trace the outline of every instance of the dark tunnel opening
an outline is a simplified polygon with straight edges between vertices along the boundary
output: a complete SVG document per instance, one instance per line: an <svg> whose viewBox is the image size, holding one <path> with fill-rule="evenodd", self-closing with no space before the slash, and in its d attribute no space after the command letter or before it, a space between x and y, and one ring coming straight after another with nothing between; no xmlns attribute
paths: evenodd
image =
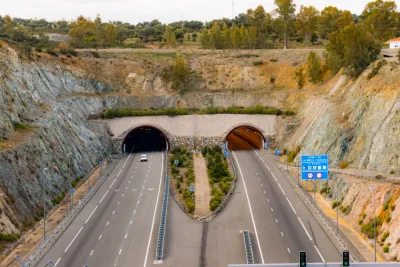
<svg viewBox="0 0 400 267"><path fill-rule="evenodd" d="M263 142L265 139L262 134L259 130L253 127L249 126L240 126L235 128L227 135L226 140L230 149L235 150L242 150L263 149Z"/></svg>
<svg viewBox="0 0 400 267"><path fill-rule="evenodd" d="M167 148L168 139L162 131L154 127L150 126L140 126L130 131L126 136L123 143L122 151L126 153L148 152L155 151L165 151Z"/></svg>

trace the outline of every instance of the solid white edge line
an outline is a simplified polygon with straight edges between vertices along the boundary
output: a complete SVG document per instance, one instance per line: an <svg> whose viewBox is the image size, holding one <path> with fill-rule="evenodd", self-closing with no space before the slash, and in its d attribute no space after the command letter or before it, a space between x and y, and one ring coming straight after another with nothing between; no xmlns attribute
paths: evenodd
<svg viewBox="0 0 400 267"><path fill-rule="evenodd" d="M120 174L121 174L122 170L123 169L121 169L117 176L118 178Z"/></svg>
<svg viewBox="0 0 400 267"><path fill-rule="evenodd" d="M162 165L160 179L159 185L157 198L155 207L153 217L152 224L149 237L146 253L144 263L144 265L142 266L146 267L147 263L147 260L150 247L151 239L153 231L156 214L157 209L159 200L161 185L162 180L163 176L164 162L164 155L162 155Z"/></svg>
<svg viewBox="0 0 400 267"><path fill-rule="evenodd" d="M101 203L109 191L108 189L100 201L99 204L101 204Z"/></svg>
<svg viewBox="0 0 400 267"><path fill-rule="evenodd" d="M300 218L298 216L298 219L302 226L304 230L308 236L311 241L312 241L312 239L304 225Z"/></svg>
<svg viewBox="0 0 400 267"><path fill-rule="evenodd" d="M60 262L61 258L61 256L56 262L54 266L58 266L56 265Z"/></svg>
<svg viewBox="0 0 400 267"><path fill-rule="evenodd" d="M94 213L98 207L97 205L95 208L85 222L85 224L89 221L91 217Z"/></svg>
<svg viewBox="0 0 400 267"><path fill-rule="evenodd" d="M117 178L115 178L113 182L110 186L109 189L111 189L111 188L115 182Z"/></svg>
<svg viewBox="0 0 400 267"><path fill-rule="evenodd" d="M82 230L83 229L83 225L78 232L72 240L68 246L65 250L64 253L66 253L70 247L77 237Z"/></svg>
<svg viewBox="0 0 400 267"><path fill-rule="evenodd" d="M294 213L297 214L297 213L291 203L289 199L286 197L286 198Z"/></svg>
<svg viewBox="0 0 400 267"><path fill-rule="evenodd" d="M251 205L248 194L246 186L244 177L242 173L241 168L234 152L233 150L232 153L238 166L240 174L242 178L246 195L250 211L250 213L253 225L255 232L256 237L259 249L262 262L263 265L264 263L264 259L260 243L257 231L256 225L254 219L252 210Z"/></svg>
<svg viewBox="0 0 400 267"><path fill-rule="evenodd" d="M280 188L284 196L286 196L286 195L279 182L278 185Z"/></svg>
<svg viewBox="0 0 400 267"><path fill-rule="evenodd" d="M315 244L314 246L317 252L321 258L324 263L325 263L325 261L320 252L316 246Z"/></svg>

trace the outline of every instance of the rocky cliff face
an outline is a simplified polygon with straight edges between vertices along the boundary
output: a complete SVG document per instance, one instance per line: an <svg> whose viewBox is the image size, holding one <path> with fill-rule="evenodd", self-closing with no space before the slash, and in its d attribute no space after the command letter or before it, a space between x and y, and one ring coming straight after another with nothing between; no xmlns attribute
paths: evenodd
<svg viewBox="0 0 400 267"><path fill-rule="evenodd" d="M342 162L348 163L350 167L386 172L400 173L400 78L400 65L393 61L383 67L375 77L368 77L375 65L366 70L356 81L349 80L340 74L324 86L325 93L318 96L310 97L302 107L297 121L292 121L297 127L286 141L286 145L289 149L301 145L301 154L314 153L329 154L331 162L336 165Z"/></svg>
<svg viewBox="0 0 400 267"><path fill-rule="evenodd" d="M78 75L74 74L66 67L61 64L33 55L28 58L18 51L4 43L0 43L0 194L4 194L0 199L0 232L6 234L19 234L23 228L29 226L42 216L43 203L42 192L46 192L46 204L49 208L53 205L52 201L65 193L70 187L73 180L90 172L103 156L103 151L108 142L106 129L100 125L93 125L87 122L87 117L103 110L103 100L98 97L65 97L73 93L95 93L96 89L86 80Z"/></svg>

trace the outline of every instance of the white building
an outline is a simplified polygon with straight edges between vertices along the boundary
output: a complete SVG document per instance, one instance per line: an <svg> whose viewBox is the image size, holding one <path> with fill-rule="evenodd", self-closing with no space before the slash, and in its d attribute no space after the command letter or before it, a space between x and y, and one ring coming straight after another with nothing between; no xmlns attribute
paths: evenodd
<svg viewBox="0 0 400 267"><path fill-rule="evenodd" d="M390 43L389 44L390 49L393 49L400 48L400 38L396 38L391 40L390 40L386 43Z"/></svg>

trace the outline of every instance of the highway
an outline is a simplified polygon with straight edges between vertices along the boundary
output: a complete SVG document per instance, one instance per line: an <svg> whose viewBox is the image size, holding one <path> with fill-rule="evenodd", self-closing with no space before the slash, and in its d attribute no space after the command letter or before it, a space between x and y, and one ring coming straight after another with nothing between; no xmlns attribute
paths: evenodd
<svg viewBox="0 0 400 267"><path fill-rule="evenodd" d="M79 266L134 266L152 266L155 258L155 245L158 234L159 220L162 198L162 191L164 187L164 157L162 152L147 153L148 162L140 162L140 154L130 154L122 158L114 170L95 195L66 230L37 266L45 266L50 260L58 266L64 267Z"/></svg>
<svg viewBox="0 0 400 267"><path fill-rule="evenodd" d="M256 150L236 136L236 142L248 147L244 150L237 150L232 152L236 162L239 180L242 180L249 212L241 216L251 216L252 226L247 229L253 234L252 241L257 263L281 263L298 262L298 251L307 251L308 262L337 262L341 261L341 256L324 231L294 190L292 185L280 172L277 166L269 156L261 150Z"/></svg>

